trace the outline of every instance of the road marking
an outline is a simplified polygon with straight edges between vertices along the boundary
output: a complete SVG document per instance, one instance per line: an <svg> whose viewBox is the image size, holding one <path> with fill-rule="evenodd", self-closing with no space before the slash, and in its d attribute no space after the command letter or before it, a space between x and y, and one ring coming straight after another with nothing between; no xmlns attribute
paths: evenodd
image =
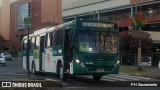
<svg viewBox="0 0 160 90"><path fill-rule="evenodd" d="M128 80L120 78L118 78L111 76L108 75L108 76L102 78L107 78L112 79L116 81L128 81Z"/></svg>
<svg viewBox="0 0 160 90"><path fill-rule="evenodd" d="M120 78L132 80L136 80L137 81L141 79L134 78L129 76L120 76L116 75L118 76L114 75L109 75L111 76Z"/></svg>
<svg viewBox="0 0 160 90"><path fill-rule="evenodd" d="M44 79L50 81L57 81L57 80L49 78Z"/></svg>
<svg viewBox="0 0 160 90"><path fill-rule="evenodd" d="M149 80L151 78L141 77L136 76L124 75L120 75L123 76L128 76L134 78L138 78L136 79L140 78L139 79Z"/></svg>

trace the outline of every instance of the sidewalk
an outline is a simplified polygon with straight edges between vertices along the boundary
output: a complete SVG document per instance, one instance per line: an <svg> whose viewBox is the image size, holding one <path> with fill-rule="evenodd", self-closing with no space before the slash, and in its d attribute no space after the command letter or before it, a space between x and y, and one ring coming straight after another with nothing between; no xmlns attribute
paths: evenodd
<svg viewBox="0 0 160 90"><path fill-rule="evenodd" d="M139 74L136 73L132 75L136 76L140 76L147 77L155 79L159 79L160 81L160 68L155 68L150 71L145 73Z"/></svg>
<svg viewBox="0 0 160 90"><path fill-rule="evenodd" d="M124 73L134 76L146 77L154 79L159 79L160 81L160 68L156 67L142 67L142 71L138 71L137 72L136 67L132 66L121 66L121 73Z"/></svg>

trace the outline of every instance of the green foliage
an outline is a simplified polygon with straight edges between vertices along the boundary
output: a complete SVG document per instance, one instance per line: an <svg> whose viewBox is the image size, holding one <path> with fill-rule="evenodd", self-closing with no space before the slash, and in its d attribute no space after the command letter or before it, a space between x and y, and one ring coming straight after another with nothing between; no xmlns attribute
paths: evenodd
<svg viewBox="0 0 160 90"><path fill-rule="evenodd" d="M18 51L16 50L9 50L9 53L14 57L18 57Z"/></svg>
<svg viewBox="0 0 160 90"><path fill-rule="evenodd" d="M3 43L5 41L4 37L0 35L0 43Z"/></svg>
<svg viewBox="0 0 160 90"><path fill-rule="evenodd" d="M138 52L139 42L139 40L138 39L133 37L129 34L127 34L127 35L122 38L121 37L120 44L120 50L122 53L135 54ZM152 39L141 39L141 44L142 54L151 54L152 52L153 43Z"/></svg>
<svg viewBox="0 0 160 90"><path fill-rule="evenodd" d="M153 64L152 62L153 66L158 66L160 59L160 52L154 52L153 55Z"/></svg>

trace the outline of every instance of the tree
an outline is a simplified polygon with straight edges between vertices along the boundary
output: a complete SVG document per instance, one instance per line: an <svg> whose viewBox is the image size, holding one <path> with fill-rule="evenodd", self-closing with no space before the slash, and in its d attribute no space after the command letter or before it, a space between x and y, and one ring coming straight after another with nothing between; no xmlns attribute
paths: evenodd
<svg viewBox="0 0 160 90"><path fill-rule="evenodd" d="M120 43L120 51L124 53L132 54L136 54L138 52L137 49L139 47L139 43L138 39L133 37L129 34L127 34L127 35L121 38ZM151 54L152 52L153 43L152 39L148 38L149 39L141 39L141 44L142 54Z"/></svg>
<svg viewBox="0 0 160 90"><path fill-rule="evenodd" d="M2 50L2 45L5 41L4 37L0 35L0 50Z"/></svg>
<svg viewBox="0 0 160 90"><path fill-rule="evenodd" d="M0 44L4 42L5 41L4 37L0 35Z"/></svg>

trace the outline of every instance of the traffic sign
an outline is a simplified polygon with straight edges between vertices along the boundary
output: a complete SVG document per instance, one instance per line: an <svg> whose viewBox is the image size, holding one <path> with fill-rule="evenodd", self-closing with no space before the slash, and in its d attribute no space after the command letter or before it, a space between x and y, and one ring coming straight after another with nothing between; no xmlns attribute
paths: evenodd
<svg viewBox="0 0 160 90"><path fill-rule="evenodd" d="M25 26L32 26L32 19L30 17L26 17L25 19L24 17L24 22Z"/></svg>

